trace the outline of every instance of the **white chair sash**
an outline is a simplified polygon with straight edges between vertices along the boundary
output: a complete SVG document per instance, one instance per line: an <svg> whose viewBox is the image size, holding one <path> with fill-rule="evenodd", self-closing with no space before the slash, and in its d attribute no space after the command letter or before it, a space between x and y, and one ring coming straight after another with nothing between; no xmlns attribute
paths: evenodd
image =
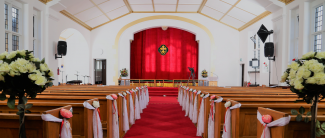
<svg viewBox="0 0 325 138"><path fill-rule="evenodd" d="M204 120L204 111L205 105L204 107L204 102L207 97L209 97L209 94L208 94L203 97L202 98L200 109L198 120L197 127L197 134L195 135L200 136L202 136L202 133L204 133L204 124L205 126L204 122L205 118Z"/></svg>
<svg viewBox="0 0 325 138"><path fill-rule="evenodd" d="M63 127L62 125L61 128L60 133L61 131L60 137L63 138L72 138L71 126L68 120L64 118L65 119L61 119L54 116L50 114L42 114L41 116L42 120L47 121L54 122L63 123Z"/></svg>
<svg viewBox="0 0 325 138"><path fill-rule="evenodd" d="M182 110L185 110L186 108L186 104L187 94L187 90L184 90L183 92L184 94L182 102Z"/></svg>
<svg viewBox="0 0 325 138"><path fill-rule="evenodd" d="M238 108L242 107L241 106L241 104L239 103L235 105L227 108L226 109L225 122L223 130L223 138L231 138L231 110Z"/></svg>
<svg viewBox="0 0 325 138"><path fill-rule="evenodd" d="M106 98L113 101L112 107L113 119L112 126L113 124L113 138L119 138L119 129L118 114L117 104L116 100L111 97L111 95L108 95Z"/></svg>
<svg viewBox="0 0 325 138"><path fill-rule="evenodd" d="M129 121L132 126L135 122L135 108L133 100L133 97L131 93L127 91L130 96L130 121Z"/></svg>
<svg viewBox="0 0 325 138"><path fill-rule="evenodd" d="M190 93L192 92L188 91L186 92L187 94L186 100L185 105L186 103L185 108L185 116L188 116L189 115L190 103L189 104L190 100Z"/></svg>
<svg viewBox="0 0 325 138"><path fill-rule="evenodd" d="M94 110L93 113L93 132L94 138L103 138L103 133L101 120L100 115L98 111L100 109L96 108L95 108L86 101L83 104L85 108L92 110Z"/></svg>
<svg viewBox="0 0 325 138"><path fill-rule="evenodd" d="M193 94L195 93L193 93L195 90L192 92L190 92L189 105L189 117L191 121L193 118L193 100L194 102L193 98Z"/></svg>
<svg viewBox="0 0 325 138"><path fill-rule="evenodd" d="M135 94L135 119L141 119L141 118L140 111L141 113L140 107L138 95L137 96L136 92L134 92Z"/></svg>
<svg viewBox="0 0 325 138"><path fill-rule="evenodd" d="M193 113L192 117L193 115L192 119L193 118L192 122L195 123L197 123L198 115L198 107L197 94L198 96L201 92L202 91L198 91L195 96L194 100L193 109Z"/></svg>
<svg viewBox="0 0 325 138"><path fill-rule="evenodd" d="M259 121L264 127L264 129L262 134L260 138L271 138L270 133L270 132L269 128L272 127L280 126L284 126L288 124L289 124L291 117L292 116L284 117L283 117L267 124L262 121L262 116L258 110L257 112L257 118Z"/></svg>
<svg viewBox="0 0 325 138"><path fill-rule="evenodd" d="M220 96L217 100L213 100L213 102L211 104L211 108L209 116L208 129L208 138L214 138L214 130L215 118L214 120L215 116L215 103L219 103L222 102L223 98L221 97Z"/></svg>
<svg viewBox="0 0 325 138"><path fill-rule="evenodd" d="M123 96L123 106L122 104L123 108L122 106L123 110L122 116L123 118L123 131L125 131L125 134L129 129L129 122L127 108L127 100L125 96L120 93L119 94L122 98Z"/></svg>

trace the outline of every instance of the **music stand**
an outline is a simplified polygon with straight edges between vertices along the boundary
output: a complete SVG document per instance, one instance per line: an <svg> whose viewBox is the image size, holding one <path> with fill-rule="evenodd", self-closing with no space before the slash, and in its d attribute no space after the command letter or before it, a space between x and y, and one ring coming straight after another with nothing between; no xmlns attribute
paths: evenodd
<svg viewBox="0 0 325 138"><path fill-rule="evenodd" d="M189 77L187 85L188 86L189 81L192 76L192 81L193 79L192 84L194 87L195 85L195 79L194 81L195 76L194 72L194 68L192 68L188 67L189 71L190 69L191 75Z"/></svg>

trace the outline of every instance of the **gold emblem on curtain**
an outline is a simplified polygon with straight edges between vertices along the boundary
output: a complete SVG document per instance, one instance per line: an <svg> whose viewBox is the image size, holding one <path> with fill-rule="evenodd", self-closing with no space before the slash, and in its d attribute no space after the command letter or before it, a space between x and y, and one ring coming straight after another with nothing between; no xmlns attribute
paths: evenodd
<svg viewBox="0 0 325 138"><path fill-rule="evenodd" d="M166 55L168 51L168 49L165 45L161 45L158 49L158 52L162 55Z"/></svg>

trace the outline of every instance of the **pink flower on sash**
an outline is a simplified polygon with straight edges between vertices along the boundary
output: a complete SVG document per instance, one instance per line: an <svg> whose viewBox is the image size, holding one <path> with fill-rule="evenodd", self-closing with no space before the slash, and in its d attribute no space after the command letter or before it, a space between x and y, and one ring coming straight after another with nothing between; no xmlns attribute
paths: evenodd
<svg viewBox="0 0 325 138"><path fill-rule="evenodd" d="M209 99L213 100L217 97L214 95L213 95L209 97L211 98Z"/></svg>
<svg viewBox="0 0 325 138"><path fill-rule="evenodd" d="M262 121L265 123L269 123L272 122L272 116L270 115L263 115L262 117Z"/></svg>
<svg viewBox="0 0 325 138"><path fill-rule="evenodd" d="M74 116L72 114L69 110L63 109L61 109L60 112L61 116L65 118L69 118L68 119Z"/></svg>
<svg viewBox="0 0 325 138"><path fill-rule="evenodd" d="M116 100L117 99L117 95L116 94L112 94L111 97Z"/></svg>

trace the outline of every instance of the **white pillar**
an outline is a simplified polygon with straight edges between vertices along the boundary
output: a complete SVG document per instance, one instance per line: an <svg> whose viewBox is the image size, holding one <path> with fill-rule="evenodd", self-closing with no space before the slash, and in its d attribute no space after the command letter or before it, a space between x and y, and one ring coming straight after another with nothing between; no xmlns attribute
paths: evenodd
<svg viewBox="0 0 325 138"><path fill-rule="evenodd" d="M309 48L309 37L310 17L309 12L310 6L309 2L301 2L299 5L299 22L300 20L299 29L299 47L298 56L301 57L302 57L302 55L310 51Z"/></svg>
<svg viewBox="0 0 325 138"><path fill-rule="evenodd" d="M27 50L32 51L33 49L33 6L30 4L23 4L23 12L24 10L23 19L23 35L24 37L23 42L23 46L20 50L24 49Z"/></svg>

